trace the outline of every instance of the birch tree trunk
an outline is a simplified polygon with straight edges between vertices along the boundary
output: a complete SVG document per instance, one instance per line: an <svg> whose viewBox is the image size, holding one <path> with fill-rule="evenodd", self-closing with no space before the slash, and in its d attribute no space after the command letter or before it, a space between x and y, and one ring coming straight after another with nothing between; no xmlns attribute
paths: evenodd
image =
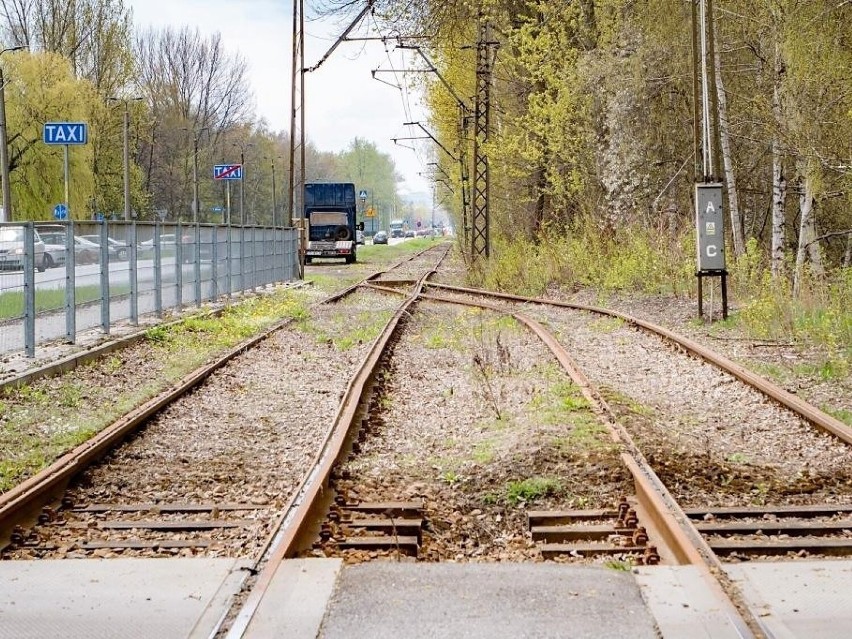
<svg viewBox="0 0 852 639"><path fill-rule="evenodd" d="M724 171L728 195L729 213L735 258L745 254L745 240L743 230L742 219L739 209L736 179L732 164L732 157L730 145L729 128L727 113L727 101L721 71L721 59L718 44L715 48L714 65L714 72L716 76L716 81L718 104L720 137Z"/></svg>
<svg viewBox="0 0 852 639"><path fill-rule="evenodd" d="M819 256L818 243L813 241L816 237L813 218L813 177L806 170L802 183L802 189L800 195L800 220L793 287L794 294L798 295L801 289L802 279L806 254L812 257L814 253ZM812 261L815 272L821 271L821 263L818 258L816 262Z"/></svg>
<svg viewBox="0 0 852 639"><path fill-rule="evenodd" d="M781 91L781 83L783 72L780 45L776 38L774 61L774 72L772 110L776 129L772 141L772 223L771 246L771 274L776 278L780 276L783 268L785 232L785 213L786 183L784 179L782 150L779 137L782 124Z"/></svg>
<svg viewBox="0 0 852 639"><path fill-rule="evenodd" d="M782 272L784 256L785 228L785 212L786 184L783 174L783 162L779 140L775 136L772 143L772 160L773 164L772 177L772 226L771 249L771 272L774 277L780 276Z"/></svg>

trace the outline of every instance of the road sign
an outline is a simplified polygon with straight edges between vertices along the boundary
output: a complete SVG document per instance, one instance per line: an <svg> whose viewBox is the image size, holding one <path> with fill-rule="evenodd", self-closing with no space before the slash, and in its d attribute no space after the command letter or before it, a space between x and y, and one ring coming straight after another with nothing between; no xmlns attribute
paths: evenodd
<svg viewBox="0 0 852 639"><path fill-rule="evenodd" d="M723 184L696 184L695 194L698 246L698 271L720 271L725 270L723 197Z"/></svg>
<svg viewBox="0 0 852 639"><path fill-rule="evenodd" d="M365 216L371 218L375 216L375 210L371 207L369 207L365 212Z"/></svg>
<svg viewBox="0 0 852 639"><path fill-rule="evenodd" d="M55 206L53 211L55 220L63 220L67 219L68 210L65 204L60 203Z"/></svg>
<svg viewBox="0 0 852 639"><path fill-rule="evenodd" d="M54 122L43 124L43 140L46 144L57 145L82 145L87 143L87 127L86 123L78 122L74 123L70 122Z"/></svg>
<svg viewBox="0 0 852 639"><path fill-rule="evenodd" d="M213 206L212 208L212 212L217 213L222 213L224 210L224 208L220 206Z"/></svg>
<svg viewBox="0 0 852 639"><path fill-rule="evenodd" d="M221 165L214 165L213 176L215 180L242 180L243 173L241 164L223 164Z"/></svg>
<svg viewBox="0 0 852 639"><path fill-rule="evenodd" d="M366 200L368 195L366 190L361 190L359 193L359 199L364 200Z"/></svg>

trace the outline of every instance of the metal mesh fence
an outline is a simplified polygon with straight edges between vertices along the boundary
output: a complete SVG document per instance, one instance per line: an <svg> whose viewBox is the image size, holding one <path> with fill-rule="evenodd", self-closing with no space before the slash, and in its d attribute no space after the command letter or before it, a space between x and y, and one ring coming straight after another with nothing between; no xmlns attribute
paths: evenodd
<svg viewBox="0 0 852 639"><path fill-rule="evenodd" d="M271 284L299 279L298 230L266 227L242 227L201 224L167 224L136 222L74 222L52 223L0 223L0 355L21 351L34 358L37 345L61 339L74 343L78 332L99 327L106 334L116 322L138 323L141 315L162 316L168 309L180 309Z"/></svg>

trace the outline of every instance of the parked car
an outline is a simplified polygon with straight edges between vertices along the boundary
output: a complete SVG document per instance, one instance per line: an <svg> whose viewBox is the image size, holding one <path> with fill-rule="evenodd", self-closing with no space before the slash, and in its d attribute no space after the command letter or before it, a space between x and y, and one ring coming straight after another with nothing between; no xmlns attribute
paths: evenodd
<svg viewBox="0 0 852 639"><path fill-rule="evenodd" d="M0 227L0 269L23 270L25 259L24 239L25 235L23 227L13 226ZM38 232L34 230L34 266L40 272L44 272L48 266L45 260L45 245Z"/></svg>
<svg viewBox="0 0 852 639"><path fill-rule="evenodd" d="M183 263L192 263L195 259L195 238L194 234L186 234L181 237L181 259ZM177 235L173 234L161 234L160 238L161 256L172 256L176 254L177 239ZM212 256L212 245L202 237L200 244L200 256L202 260L209 260ZM139 252L145 254L149 257L153 254L154 244L154 238L139 243Z"/></svg>
<svg viewBox="0 0 852 639"><path fill-rule="evenodd" d="M416 237L416 234L414 230L407 230L404 235L405 238L411 238Z"/></svg>
<svg viewBox="0 0 852 639"><path fill-rule="evenodd" d="M113 260L123 261L129 259L129 247L126 243L110 237L107 238L108 254L110 259ZM100 235L95 234L93 235L82 235L80 237L100 246Z"/></svg>
<svg viewBox="0 0 852 639"><path fill-rule="evenodd" d="M364 231L362 230L356 230L356 244L364 245L365 243L365 238Z"/></svg>
<svg viewBox="0 0 852 639"><path fill-rule="evenodd" d="M66 237L64 228L60 231L48 231L41 234L46 246L45 262L47 267L59 266L65 263ZM75 236L75 264L83 265L100 263L100 246L80 236Z"/></svg>
<svg viewBox="0 0 852 639"><path fill-rule="evenodd" d="M373 245L380 244L388 244L388 234L384 231L378 231L373 237Z"/></svg>

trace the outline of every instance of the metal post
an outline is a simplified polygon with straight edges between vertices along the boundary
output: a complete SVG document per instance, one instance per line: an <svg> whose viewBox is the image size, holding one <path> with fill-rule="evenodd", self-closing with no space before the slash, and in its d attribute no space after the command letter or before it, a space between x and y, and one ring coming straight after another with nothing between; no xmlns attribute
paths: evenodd
<svg viewBox="0 0 852 639"><path fill-rule="evenodd" d="M35 283L34 260L35 256L34 239L35 232L33 222L27 222L24 227L24 268L23 272L24 286L24 331L25 353L28 358L35 358L35 319L36 315L35 302Z"/></svg>
<svg viewBox="0 0 852 639"><path fill-rule="evenodd" d="M110 293L109 268L102 268L100 274L101 302L101 328L105 334L110 334ZM103 222L99 229L101 252L101 264L108 264L108 226L106 222Z"/></svg>
<svg viewBox="0 0 852 639"><path fill-rule="evenodd" d="M68 210L68 218L71 219L71 215L69 199L69 177L70 173L69 166L69 145L65 144L64 147L64 160L63 164L64 170L64 203Z"/></svg>
<svg viewBox="0 0 852 639"><path fill-rule="evenodd" d="M132 324L138 325L138 299L139 295L138 286L138 259L136 247L137 243L137 230L135 222L130 225L130 232L131 254L129 280L130 286L130 320ZM155 270L157 267L157 260L158 256L157 249L158 245L155 239Z"/></svg>
<svg viewBox="0 0 852 639"><path fill-rule="evenodd" d="M177 310L180 311L183 304L183 273L182 268L183 252L182 242L176 242L175 249L175 259L177 264L175 269L176 303ZM180 220L177 224L176 235L177 237L182 238L182 230Z"/></svg>
<svg viewBox="0 0 852 639"><path fill-rule="evenodd" d="M245 172L244 150L241 150L240 157L241 170L240 187L240 222L243 227L246 223L246 219L244 207L244 194Z"/></svg>
<svg viewBox="0 0 852 639"><path fill-rule="evenodd" d="M162 248L160 244L162 236L160 232L160 224L154 227L154 313L159 317L163 317L163 267L162 256L163 258ZM175 242L175 250L180 251L180 242Z"/></svg>
<svg viewBox="0 0 852 639"><path fill-rule="evenodd" d="M232 269L233 265L232 256L232 235L230 226L226 226L226 231L227 235L226 242L226 268L227 274L226 293L229 299L230 299L232 292Z"/></svg>
<svg viewBox="0 0 852 639"><path fill-rule="evenodd" d="M220 227L217 225L212 228L211 264L211 299L214 301L218 299L220 288L218 284L218 251L219 229Z"/></svg>
<svg viewBox="0 0 852 639"><path fill-rule="evenodd" d="M276 191L275 168L275 163L274 158L271 161L272 187L272 226L275 227L276 225L276 211L277 207L276 202Z"/></svg>
<svg viewBox="0 0 852 639"><path fill-rule="evenodd" d="M230 181L226 181L226 224L230 226L231 222L231 217L230 194Z"/></svg>
<svg viewBox="0 0 852 639"><path fill-rule="evenodd" d="M69 222L65 227L65 302L66 324L66 339L68 343L74 343L76 336L76 301L75 297L76 291L76 281L75 244L73 222Z"/></svg>
<svg viewBox="0 0 852 639"><path fill-rule="evenodd" d="M194 291L196 306L200 307L202 302L201 279L200 248L200 226L196 223L194 226L194 262L193 266L194 274Z"/></svg>
<svg viewBox="0 0 852 639"><path fill-rule="evenodd" d="M154 226L154 289L162 289L163 277L163 235L160 230L160 224L158 221ZM138 312L137 317L132 320L134 324L139 324Z"/></svg>
<svg viewBox="0 0 852 639"><path fill-rule="evenodd" d="M123 186L124 208L124 217L125 221L130 221L131 216L130 201L130 185L129 162L129 110L128 101L124 100L123 123Z"/></svg>
<svg viewBox="0 0 852 639"><path fill-rule="evenodd" d="M245 290L245 266L246 262L245 241L245 227L241 225L239 229L240 237L239 244L240 250L239 265L240 263L239 280L239 290L242 294Z"/></svg>
<svg viewBox="0 0 852 639"><path fill-rule="evenodd" d="M193 223L198 223L199 205L198 162L197 160L198 152L198 133L194 131L193 162Z"/></svg>

